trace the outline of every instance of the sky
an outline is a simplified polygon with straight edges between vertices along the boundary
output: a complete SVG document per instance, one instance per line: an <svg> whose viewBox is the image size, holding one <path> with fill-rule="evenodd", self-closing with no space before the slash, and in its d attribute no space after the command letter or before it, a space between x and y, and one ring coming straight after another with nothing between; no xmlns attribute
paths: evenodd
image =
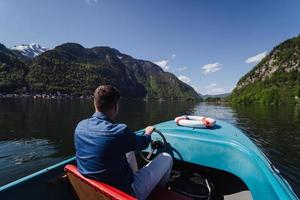
<svg viewBox="0 0 300 200"><path fill-rule="evenodd" d="M139 59L149 60L159 65L166 71L173 73L181 80L192 86L201 94L218 94L230 92L236 85L237 81L252 68L277 45L285 40L300 34L300 0L294 0L153 0L149 1L143 0L12 0L0 0L0 42L8 47L20 44L38 43L46 47L52 48L66 42L76 42L87 48L97 46L109 46L115 48L124 53Z"/></svg>

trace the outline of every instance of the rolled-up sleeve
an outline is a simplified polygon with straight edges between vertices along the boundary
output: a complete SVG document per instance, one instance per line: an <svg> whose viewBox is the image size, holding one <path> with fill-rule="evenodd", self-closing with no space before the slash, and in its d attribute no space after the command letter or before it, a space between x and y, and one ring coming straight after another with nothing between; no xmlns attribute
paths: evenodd
<svg viewBox="0 0 300 200"><path fill-rule="evenodd" d="M126 145L126 152L133 151L139 151L147 148L151 140L151 136L146 134L141 135L137 135L133 132L127 127L124 129L123 136L125 137L123 137L127 144Z"/></svg>

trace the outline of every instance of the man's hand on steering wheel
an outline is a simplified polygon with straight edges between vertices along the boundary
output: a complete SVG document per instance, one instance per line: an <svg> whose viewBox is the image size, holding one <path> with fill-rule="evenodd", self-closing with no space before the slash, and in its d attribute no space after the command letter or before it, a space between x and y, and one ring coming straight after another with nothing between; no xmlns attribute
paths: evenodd
<svg viewBox="0 0 300 200"><path fill-rule="evenodd" d="M155 127L151 126L149 126L145 128L145 134L147 135L151 135L155 129Z"/></svg>
<svg viewBox="0 0 300 200"><path fill-rule="evenodd" d="M151 140L150 147L150 151L146 157L144 156L142 152L139 152L141 156L145 161L149 162L153 159L152 156L159 149L163 151L161 152L166 152L167 148L167 142L163 134L158 130L154 127L153 126L149 126L145 128L145 130L144 134L150 135L154 132L155 132L160 136L161 140L157 139L153 141L154 140Z"/></svg>

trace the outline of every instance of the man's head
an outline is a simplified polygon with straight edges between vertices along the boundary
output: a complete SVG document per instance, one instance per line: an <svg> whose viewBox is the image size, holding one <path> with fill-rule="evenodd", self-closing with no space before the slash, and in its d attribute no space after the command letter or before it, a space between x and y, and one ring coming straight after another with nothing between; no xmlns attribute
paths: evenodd
<svg viewBox="0 0 300 200"><path fill-rule="evenodd" d="M109 118L113 119L117 116L119 109L118 102L120 98L120 93L114 86L108 85L101 85L95 90L94 95L94 105L95 109L97 112L101 112L108 116Z"/></svg>

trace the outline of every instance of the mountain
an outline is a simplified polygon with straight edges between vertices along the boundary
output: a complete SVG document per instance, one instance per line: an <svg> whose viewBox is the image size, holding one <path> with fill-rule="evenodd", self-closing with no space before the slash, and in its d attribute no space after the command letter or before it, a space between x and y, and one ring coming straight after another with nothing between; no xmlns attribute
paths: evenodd
<svg viewBox="0 0 300 200"><path fill-rule="evenodd" d="M19 58L20 66L24 65L27 70L25 77L26 86L29 91L35 93L54 93L59 92L74 95L91 95L96 87L101 84L112 84L119 88L123 97L151 99L199 99L199 96L192 87L182 82L174 75L164 71L158 66L151 62L134 58L128 55L121 53L117 50L109 47L101 47L85 48L79 44L73 43L65 43L43 53L35 57L29 61L25 61ZM13 51L6 49L15 58L17 58Z"/></svg>
<svg viewBox="0 0 300 200"><path fill-rule="evenodd" d="M7 48L2 44L0 43L0 93L2 92L1 91L10 92L14 92L20 90L22 90L26 85L25 80L25 76L27 72L27 69L25 65L11 50Z"/></svg>
<svg viewBox="0 0 300 200"><path fill-rule="evenodd" d="M49 49L40 45L35 43L30 43L32 44L27 44L17 45L11 48L14 52L19 52L19 53L27 58L31 59L35 57L48 50L50 50Z"/></svg>
<svg viewBox="0 0 300 200"><path fill-rule="evenodd" d="M300 96L300 35L298 36L287 40L277 46L259 63L249 72L238 81L236 88L235 88L231 97L231 101L235 103L251 103L255 102L266 103L292 103L297 102Z"/></svg>

